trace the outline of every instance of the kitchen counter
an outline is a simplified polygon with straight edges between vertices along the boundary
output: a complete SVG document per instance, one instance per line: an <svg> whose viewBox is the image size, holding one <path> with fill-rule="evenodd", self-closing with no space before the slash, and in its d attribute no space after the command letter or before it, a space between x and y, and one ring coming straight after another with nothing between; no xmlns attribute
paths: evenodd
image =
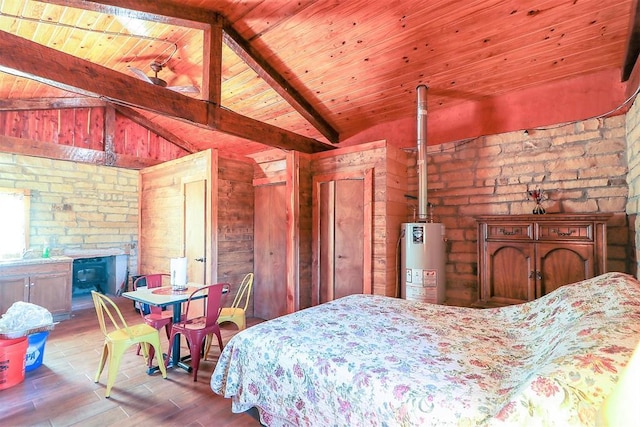
<svg viewBox="0 0 640 427"><path fill-rule="evenodd" d="M64 256L55 256L47 258L20 258L5 260L0 260L0 268L5 267L23 266L32 265L49 264L53 263L70 262L74 261L72 257Z"/></svg>

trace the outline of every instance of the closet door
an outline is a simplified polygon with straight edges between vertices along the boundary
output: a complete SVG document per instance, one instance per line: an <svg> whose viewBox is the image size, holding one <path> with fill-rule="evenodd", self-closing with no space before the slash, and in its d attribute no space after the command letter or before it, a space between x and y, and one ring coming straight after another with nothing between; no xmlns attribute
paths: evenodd
<svg viewBox="0 0 640 427"><path fill-rule="evenodd" d="M283 183L273 185L264 185L255 188L254 252L254 315L259 318L269 320L287 313L286 262L286 202L285 198L286 187Z"/></svg>
<svg viewBox="0 0 640 427"><path fill-rule="evenodd" d="M357 293L371 293L371 178L371 174L359 174L355 176L336 176L329 180L316 179L314 202L314 256L313 305Z"/></svg>

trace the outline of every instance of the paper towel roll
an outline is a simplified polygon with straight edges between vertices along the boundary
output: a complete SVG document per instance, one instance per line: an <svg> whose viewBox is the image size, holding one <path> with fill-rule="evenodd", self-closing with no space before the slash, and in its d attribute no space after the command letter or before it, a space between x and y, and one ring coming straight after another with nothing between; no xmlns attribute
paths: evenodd
<svg viewBox="0 0 640 427"><path fill-rule="evenodd" d="M181 258L172 258L171 261L170 272L171 270L171 284L173 288L178 289L182 289L186 288L187 280L187 257Z"/></svg>

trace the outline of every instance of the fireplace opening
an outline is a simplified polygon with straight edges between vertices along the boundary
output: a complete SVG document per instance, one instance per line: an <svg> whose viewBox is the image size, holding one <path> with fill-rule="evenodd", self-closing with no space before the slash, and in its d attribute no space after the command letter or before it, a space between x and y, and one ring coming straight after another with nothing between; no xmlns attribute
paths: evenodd
<svg viewBox="0 0 640 427"><path fill-rule="evenodd" d="M76 296L88 294L93 290L102 293L106 291L108 276L107 268L108 262L108 257L96 257L92 258L81 258L73 260L73 273L72 296Z"/></svg>

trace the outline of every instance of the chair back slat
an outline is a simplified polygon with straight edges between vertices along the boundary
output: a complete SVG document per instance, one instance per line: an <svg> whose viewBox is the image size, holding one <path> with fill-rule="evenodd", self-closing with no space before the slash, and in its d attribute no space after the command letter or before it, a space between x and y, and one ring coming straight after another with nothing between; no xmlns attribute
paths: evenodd
<svg viewBox="0 0 640 427"><path fill-rule="evenodd" d="M118 330L125 330L127 335L132 336L128 326L122 314L116 304L108 297L95 291L91 291L92 296L97 315L102 333L106 336L111 332ZM107 325L106 318L108 318L111 324L112 330L109 330L109 326Z"/></svg>
<svg viewBox="0 0 640 427"><path fill-rule="evenodd" d="M190 313L189 309L192 301L201 296L206 294L205 313L204 317L206 318L205 323L207 327L216 324L220 311L222 307L223 299L228 291L230 285L227 283L218 283L204 286L192 292L188 298L186 308L186 313ZM192 318L186 318L180 323L184 324L194 319ZM226 288L227 292L222 293ZM204 316L196 316L200 318Z"/></svg>
<svg viewBox="0 0 640 427"><path fill-rule="evenodd" d="M248 273L243 279L242 283L239 287L232 304L230 308L238 308L242 302L244 297L244 306L242 307L246 313L246 311L249 303L252 287L254 275L253 273Z"/></svg>

